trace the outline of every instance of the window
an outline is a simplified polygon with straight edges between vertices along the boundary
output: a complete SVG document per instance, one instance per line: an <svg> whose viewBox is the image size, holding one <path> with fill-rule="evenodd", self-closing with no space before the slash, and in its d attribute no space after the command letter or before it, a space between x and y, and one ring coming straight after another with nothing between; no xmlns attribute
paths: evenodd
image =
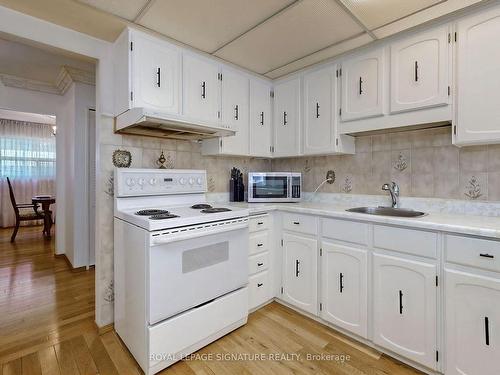
<svg viewBox="0 0 500 375"><path fill-rule="evenodd" d="M51 125L26 122L12 120L0 119L0 177L19 178L46 178L55 177L56 153L55 139Z"/></svg>

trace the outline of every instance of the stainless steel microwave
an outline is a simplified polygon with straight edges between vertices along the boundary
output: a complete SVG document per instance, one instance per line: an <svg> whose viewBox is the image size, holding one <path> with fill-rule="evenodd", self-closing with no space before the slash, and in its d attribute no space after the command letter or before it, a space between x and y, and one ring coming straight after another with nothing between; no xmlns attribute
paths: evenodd
<svg viewBox="0 0 500 375"><path fill-rule="evenodd" d="M283 172L250 172L248 176L248 202L296 202L301 200L302 188L302 178L301 173Z"/></svg>

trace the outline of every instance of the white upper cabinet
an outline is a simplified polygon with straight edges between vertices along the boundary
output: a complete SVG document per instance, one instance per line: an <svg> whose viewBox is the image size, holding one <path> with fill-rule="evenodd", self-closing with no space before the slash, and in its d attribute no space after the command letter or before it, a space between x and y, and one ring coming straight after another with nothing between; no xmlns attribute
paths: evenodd
<svg viewBox="0 0 500 375"><path fill-rule="evenodd" d="M249 81L248 76L228 68L222 70L222 125L236 131L236 135L224 138L222 141L222 152L226 154L249 155Z"/></svg>
<svg viewBox="0 0 500 375"><path fill-rule="evenodd" d="M274 87L274 156L281 157L292 156L296 156L300 154L299 141L300 119L300 78L295 78L287 81L277 83Z"/></svg>
<svg viewBox="0 0 500 375"><path fill-rule="evenodd" d="M379 48L370 52L350 58L342 63L341 74L342 81L341 94L341 121L347 121L382 115L383 113L383 95L384 73L384 48Z"/></svg>
<svg viewBox="0 0 500 375"><path fill-rule="evenodd" d="M126 29L120 36L113 46L114 66L114 88L115 116L135 107L143 107L165 113L179 115L181 105L180 99L181 65L181 50L175 46L167 42L143 33Z"/></svg>
<svg viewBox="0 0 500 375"><path fill-rule="evenodd" d="M367 263L368 259L367 250L354 248L327 242L323 242L322 245L323 254L321 258L322 286L321 299L323 307L321 313L322 318L336 325L365 338L367 337L367 323L368 319L367 300Z"/></svg>
<svg viewBox="0 0 500 375"><path fill-rule="evenodd" d="M445 317L446 331L445 347L446 351L446 375L496 375L500 373L500 280L459 271L451 270L446 270L446 313Z"/></svg>
<svg viewBox="0 0 500 375"><path fill-rule="evenodd" d="M220 70L220 66L215 62L193 53L184 52L183 57L183 101L184 115L188 117L209 122L220 122L220 95L221 89Z"/></svg>
<svg viewBox="0 0 500 375"><path fill-rule="evenodd" d="M390 47L391 59L391 96L390 107L392 113L419 109L432 106L445 105L449 103L448 86L449 71L448 56L449 45L448 40L448 25L393 43Z"/></svg>
<svg viewBox="0 0 500 375"><path fill-rule="evenodd" d="M132 36L133 45L131 66L132 70L132 80L133 102L133 107L144 107L170 113L179 114L179 109L180 59L181 55L180 51L175 47L155 38L150 37L146 35L137 33Z"/></svg>
<svg viewBox="0 0 500 375"><path fill-rule="evenodd" d="M304 154L319 154L333 151L335 146L335 128L333 112L334 105L336 101L336 89L335 66L330 66L320 70L305 74L303 80L304 95L303 104L304 115L303 144L303 148Z"/></svg>
<svg viewBox="0 0 500 375"><path fill-rule="evenodd" d="M306 237L284 233L283 236L283 299L293 305L303 310L313 314L317 314L317 240Z"/></svg>
<svg viewBox="0 0 500 375"><path fill-rule="evenodd" d="M267 157L271 156L271 137L272 133L271 102L271 86L262 81L254 79L250 79L250 102L249 119L250 145L250 156Z"/></svg>
<svg viewBox="0 0 500 375"><path fill-rule="evenodd" d="M454 121L455 131L454 143L458 145L466 145L496 143L500 142L500 110L499 99L500 77L499 69L500 65L500 44L494 40L500 33L500 7L495 7L471 16L466 17L458 21L456 25L457 36L456 47L456 78L455 117Z"/></svg>
<svg viewBox="0 0 500 375"><path fill-rule="evenodd" d="M432 369L436 369L437 325L437 288L435 283L436 271L436 264L427 263L378 254L373 255L373 275L374 285L373 290L374 312L373 330L374 336L373 341L377 344L414 361Z"/></svg>

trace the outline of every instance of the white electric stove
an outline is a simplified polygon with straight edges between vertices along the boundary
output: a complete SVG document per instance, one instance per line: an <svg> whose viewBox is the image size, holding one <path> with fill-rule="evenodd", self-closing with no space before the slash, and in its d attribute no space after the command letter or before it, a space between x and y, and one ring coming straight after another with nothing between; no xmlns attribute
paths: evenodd
<svg viewBox="0 0 500 375"><path fill-rule="evenodd" d="M206 200L206 172L200 170L116 169L115 174L114 244L115 296L115 328L146 374L153 374L238 327L246 323L248 311L247 293L248 273L248 210L211 203Z"/></svg>

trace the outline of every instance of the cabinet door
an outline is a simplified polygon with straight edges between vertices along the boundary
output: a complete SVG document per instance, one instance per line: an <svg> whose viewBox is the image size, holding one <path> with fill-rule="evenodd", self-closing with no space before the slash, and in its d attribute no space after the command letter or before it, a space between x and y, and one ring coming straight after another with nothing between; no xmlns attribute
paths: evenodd
<svg viewBox="0 0 500 375"><path fill-rule="evenodd" d="M456 64L456 117L455 121L456 129L455 144L475 144L496 143L500 141L500 107L498 97L500 85L500 75L498 69L500 65L500 44L492 41L492 35L500 35L500 8L495 8L464 18L457 23Z"/></svg>
<svg viewBox="0 0 500 375"><path fill-rule="evenodd" d="M341 101L341 120L346 121L382 115L383 111L384 54L383 49L379 49L370 53L359 56L346 61L342 64L341 79L342 85L341 90L342 94Z"/></svg>
<svg viewBox="0 0 500 375"><path fill-rule="evenodd" d="M391 45L391 112L400 112L428 107L448 104L448 26L420 34L412 38L406 39Z"/></svg>
<svg viewBox="0 0 500 375"><path fill-rule="evenodd" d="M379 345L432 369L436 369L436 324L437 306L436 301L437 295L435 282L436 272L436 265L378 254L374 254L373 260L374 272L374 342Z"/></svg>
<svg viewBox="0 0 500 375"><path fill-rule="evenodd" d="M249 124L248 120L249 112L249 82L248 77L232 70L224 69L222 73L222 122L223 126L228 127L236 131L235 136L225 137L222 141L222 152L227 154L248 155L249 151Z"/></svg>
<svg viewBox="0 0 500 375"><path fill-rule="evenodd" d="M306 74L304 78L304 154L316 154L334 151L334 127L332 115L332 107L335 102L334 87L336 89L333 66L328 68Z"/></svg>
<svg viewBox="0 0 500 375"><path fill-rule="evenodd" d="M274 156L282 157L287 156L295 156L299 155L299 135L300 107L300 79L297 78L292 80L276 84L274 90Z"/></svg>
<svg viewBox="0 0 500 375"><path fill-rule="evenodd" d="M180 76L180 53L177 48L159 40L151 38L136 32L133 36L132 67L132 75L133 107L145 107L163 112L179 114L179 100L180 92L179 88Z"/></svg>
<svg viewBox="0 0 500 375"><path fill-rule="evenodd" d="M270 94L271 90L270 86L260 81L254 80L250 80L250 112L249 119L250 141L250 155L259 157L271 155L271 105Z"/></svg>
<svg viewBox="0 0 500 375"><path fill-rule="evenodd" d="M500 374L500 280L453 270L445 270L446 298L446 338L445 342L446 354L446 375L473 375L477 374L486 375L493 375Z"/></svg>
<svg viewBox="0 0 500 375"><path fill-rule="evenodd" d="M219 121L220 111L220 92L219 67L216 63L190 53L183 53L183 100L184 113L187 117L214 122Z"/></svg>
<svg viewBox="0 0 500 375"><path fill-rule="evenodd" d="M336 325L365 338L367 337L367 251L363 249L359 249L326 242L322 242L322 248L323 254L321 258L321 264L322 274L321 278L322 288L322 295L321 300L323 307L321 314L322 318Z"/></svg>
<svg viewBox="0 0 500 375"><path fill-rule="evenodd" d="M312 314L317 314L317 240L285 233L283 236L283 247L284 251L283 264L283 296L284 300L297 307Z"/></svg>

